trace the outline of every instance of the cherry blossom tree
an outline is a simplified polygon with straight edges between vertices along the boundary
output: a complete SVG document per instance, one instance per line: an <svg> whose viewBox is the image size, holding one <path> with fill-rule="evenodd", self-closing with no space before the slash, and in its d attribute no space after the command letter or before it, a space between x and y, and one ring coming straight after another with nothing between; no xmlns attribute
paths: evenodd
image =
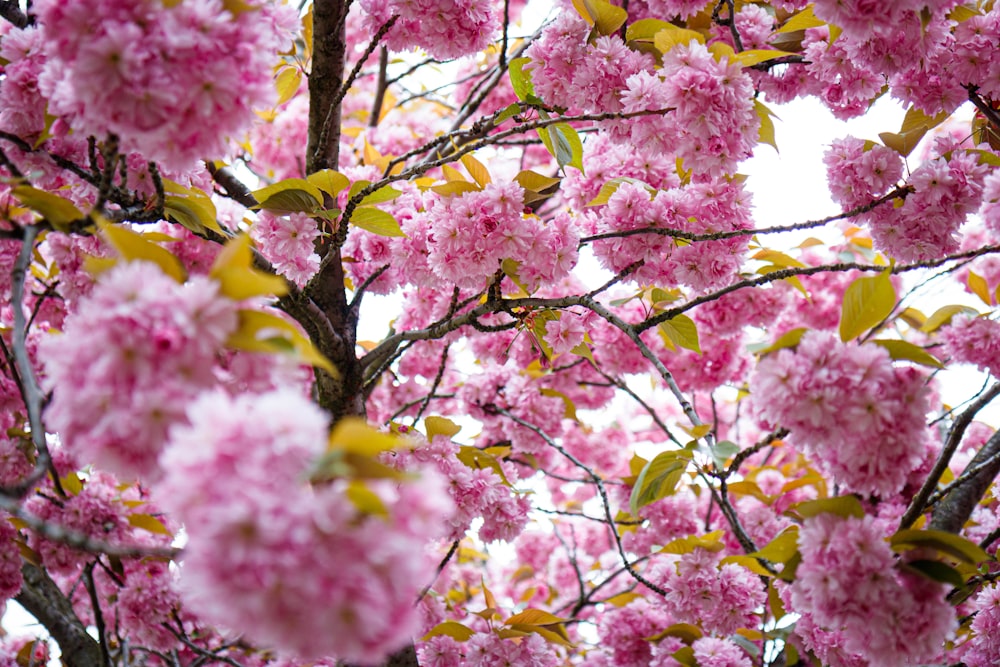
<svg viewBox="0 0 1000 667"><path fill-rule="evenodd" d="M3 665L42 665L58 651L68 667L347 665L669 667L992 665L1000 663L999 517L994 480L1000 470L1000 436L982 414L1000 394L1000 9L991 1L589 0L526 5L518 0L316 0L295 5L269 0L0 0L0 353L0 593L38 619L37 632L0 638ZM901 104L905 120L875 137L839 137L823 157L836 212L778 227L758 218L741 164L756 152L781 149L774 109L798 97L816 97L840 119L863 116L881 96ZM358 335L374 294L395 309L373 341ZM946 402L941 392L964 366L987 379ZM944 285L971 298L935 306L926 287Z"/></svg>

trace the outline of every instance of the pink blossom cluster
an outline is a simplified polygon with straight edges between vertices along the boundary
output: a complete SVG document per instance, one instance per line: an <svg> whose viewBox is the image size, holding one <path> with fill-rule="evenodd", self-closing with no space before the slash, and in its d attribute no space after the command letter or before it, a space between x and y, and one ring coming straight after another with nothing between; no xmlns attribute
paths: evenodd
<svg viewBox="0 0 1000 667"><path fill-rule="evenodd" d="M674 623L672 617L663 605L652 603L644 598L638 598L625 605L607 610L598 620L598 631L600 639L600 656L610 655L607 659L592 664L622 667L648 667L651 663L653 645L648 639Z"/></svg>
<svg viewBox="0 0 1000 667"><path fill-rule="evenodd" d="M687 285L699 293L727 284L742 266L748 237L677 244L669 235L657 234L655 230L674 230L695 234L702 234L752 228L749 212L749 196L738 182L721 180L693 183L677 188L652 192L644 186L627 182L620 184L605 206L584 214L581 221L585 231L593 235L649 229L649 234L637 234L597 241L593 244L595 255L605 268L618 273L639 259L645 263L629 276L642 283L664 286Z"/></svg>
<svg viewBox="0 0 1000 667"><path fill-rule="evenodd" d="M1000 171L993 170L984 178L983 182L982 205L979 212L987 229L996 234L1000 234Z"/></svg>
<svg viewBox="0 0 1000 667"><path fill-rule="evenodd" d="M827 513L805 520L800 530L798 542L802 560L790 589L791 609L804 615L820 627L840 632L844 652L865 655L871 663L892 667L923 664L934 661L939 655L944 641L952 635L957 626L954 610L945 598L946 588L942 584L895 568L895 556L885 538L885 524L869 516L844 518Z"/></svg>
<svg viewBox="0 0 1000 667"><path fill-rule="evenodd" d="M498 665L507 665L521 667L555 667L560 661L553 647L537 634L530 634L519 639L501 638L496 632L477 632L462 643L446 635L440 635L433 637L418 648L418 655L421 667L457 667L462 664L471 667L494 667Z"/></svg>
<svg viewBox="0 0 1000 667"><path fill-rule="evenodd" d="M968 215L980 207L983 188L983 181L989 170L974 153L955 150L949 160L943 157L926 162L909 176L908 184L912 189L901 206L881 206L866 214L865 219L870 228L876 248L901 261L921 261L959 250L959 229Z"/></svg>
<svg viewBox="0 0 1000 667"><path fill-rule="evenodd" d="M393 51L406 51L415 47L423 49L434 58L444 60L472 54L485 48L497 33L499 25L496 3L459 0L448 2L437 2L433 0L361 0L360 4L365 11L364 22L372 35L394 16L399 17L384 39L386 44Z"/></svg>
<svg viewBox="0 0 1000 667"><path fill-rule="evenodd" d="M717 637L702 637L691 643L694 658L698 667L752 667L753 664L749 655L731 640ZM653 657L649 667L681 667L682 664L672 657L673 653L677 650L676 643L663 640L653 648Z"/></svg>
<svg viewBox="0 0 1000 667"><path fill-rule="evenodd" d="M122 263L100 276L98 283L67 318L62 333L47 335L40 343L39 355L45 369L44 386L54 394L46 413L47 425L59 433L66 447L83 461L91 462L125 479L157 477L156 461L171 425L184 417L185 407L197 394L214 383L215 358L237 325L236 303L218 295L218 282L196 275L182 285L149 262Z"/></svg>
<svg viewBox="0 0 1000 667"><path fill-rule="evenodd" d="M277 215L268 211L261 211L250 230L250 235L263 256L273 265L276 271L300 287L304 287L308 281L319 269L320 259L315 250L315 241L321 236L320 223L305 213L292 213Z"/></svg>
<svg viewBox="0 0 1000 667"><path fill-rule="evenodd" d="M887 351L877 345L850 345L842 343L831 333L810 331L804 334L796 350L784 349L763 359L749 382L753 404L758 415L770 424L787 427L799 445L848 489L861 493L891 496L901 489L908 473L922 460L926 413L929 409L924 375L912 367L894 367Z"/></svg>
<svg viewBox="0 0 1000 667"><path fill-rule="evenodd" d="M244 394L234 398L220 392L204 394L188 411L189 423L172 429L170 443L160 459L166 475L155 491L168 510L183 521L190 540L185 549L180 586L183 600L205 619L253 636L262 643L308 658L332 655L354 662L374 660L399 648L416 632L420 619L414 603L421 588L432 580L436 559L425 549L427 540L440 537L454 507L434 473L406 479L359 480L379 501L384 511L367 513L354 504L347 479L309 484L310 468L324 451L327 438L326 415L300 393L285 389L263 394Z"/></svg>
<svg viewBox="0 0 1000 667"><path fill-rule="evenodd" d="M664 55L662 67L657 72L641 71L629 77L621 93L623 112L633 112L671 109L668 113L636 118L627 122L626 129L615 133L633 145L643 145L650 141L659 152L676 155L683 160L684 168L693 170L695 179L714 178L734 172L738 163L751 155L757 142L759 120L754 107L754 90L752 80L737 63L716 59L703 44L693 42L687 45L677 45Z"/></svg>
<svg viewBox="0 0 1000 667"><path fill-rule="evenodd" d="M543 29L541 36L525 50L525 56L531 58L530 70L535 93L548 104L571 110L617 112L623 109L620 93L629 77L642 71L650 71L654 63L651 57L628 48L619 36L601 36L588 45L589 25L574 11L565 11Z"/></svg>
<svg viewBox="0 0 1000 667"><path fill-rule="evenodd" d="M956 315L950 325L939 331L946 355L956 362L974 364L981 370L986 370L995 376L1000 376L1000 323L988 318Z"/></svg>
<svg viewBox="0 0 1000 667"><path fill-rule="evenodd" d="M86 135L118 134L123 150L138 152L173 169L183 170L199 159L224 155L227 149L226 140L249 128L255 108L270 106L275 96L271 74L272 61L288 46L297 23L296 11L286 4L258 1L232 13L224 8L221 0L197 0L174 4L159 1L86 0L69 4L56 0L44 0L33 5L43 31L48 59L39 83L51 113L68 116L74 129Z"/></svg>
<svg viewBox="0 0 1000 667"><path fill-rule="evenodd" d="M512 485L519 480L517 469L512 463L502 462L503 478L490 467L470 467L458 459L459 446L446 437L438 435L425 445L417 446L410 451L397 454L395 465L403 470L412 469L413 463L434 468L448 481L447 491L457 509L443 524L447 539L454 540L461 539L475 519L483 518L477 534L484 542L513 541L527 525L531 503L526 495L516 493Z"/></svg>
<svg viewBox="0 0 1000 667"><path fill-rule="evenodd" d="M973 637L963 646L962 661L969 667L989 667L1000 663L1000 588L994 584L984 588L977 594L972 603L974 614L971 626Z"/></svg>
<svg viewBox="0 0 1000 667"><path fill-rule="evenodd" d="M823 161L826 166L828 183L833 199L846 210L850 210L867 205L888 192L899 182L903 172L903 162L898 153L882 145L870 143L850 136L843 139L835 140L825 154Z"/></svg>
<svg viewBox="0 0 1000 667"><path fill-rule="evenodd" d="M664 601L672 614L679 622L697 624L707 632L727 637L741 627L754 627L758 621L757 610L767 599L759 578L744 567L730 563L720 565L721 555L699 547L691 552L683 555L675 562L653 564L648 573L649 578L669 592Z"/></svg>
<svg viewBox="0 0 1000 667"><path fill-rule="evenodd" d="M439 199L428 208L420 223L429 226L426 237L427 261L438 280L464 288L483 288L500 268L501 261L508 258L519 264L520 277L536 288L540 282L549 282L567 274L575 261L576 253L561 252L565 244L567 229L556 224L545 225L537 216L524 213L524 190L516 183L488 184L483 190Z"/></svg>

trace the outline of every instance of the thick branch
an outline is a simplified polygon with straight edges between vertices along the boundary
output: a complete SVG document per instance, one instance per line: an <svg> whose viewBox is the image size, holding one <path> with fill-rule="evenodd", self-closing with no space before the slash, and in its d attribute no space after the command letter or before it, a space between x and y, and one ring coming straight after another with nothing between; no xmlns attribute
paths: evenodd
<svg viewBox="0 0 1000 667"><path fill-rule="evenodd" d="M16 0L0 0L0 16L18 28L26 28L34 21L20 9L20 3Z"/></svg>
<svg viewBox="0 0 1000 667"><path fill-rule="evenodd" d="M22 574L24 581L21 591L15 599L44 626L59 645L61 650L64 662L70 667L101 667L103 663L100 646L87 632L85 627L75 613L70 602L63 594L55 583L44 570L30 563L23 563Z"/></svg>
<svg viewBox="0 0 1000 667"><path fill-rule="evenodd" d="M990 486L1000 470L1000 431L998 431L984 445L966 467L966 471L975 471L966 483L956 487L944 497L933 513L929 528L955 533L959 532L971 515L973 510Z"/></svg>

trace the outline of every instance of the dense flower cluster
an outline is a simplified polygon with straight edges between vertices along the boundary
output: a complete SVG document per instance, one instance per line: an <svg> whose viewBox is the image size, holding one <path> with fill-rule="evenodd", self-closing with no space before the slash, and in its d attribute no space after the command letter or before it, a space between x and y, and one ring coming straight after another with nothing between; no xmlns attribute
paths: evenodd
<svg viewBox="0 0 1000 667"><path fill-rule="evenodd" d="M236 303L219 295L217 282L197 275L182 285L162 272L156 265L145 262L121 263L100 277L99 282L66 321L62 333L41 340L40 355L45 367L45 385L54 395L45 415L50 426L59 431L66 446L82 460L91 461L125 479L157 477L156 461L172 424L183 419L186 406L201 391L215 383L215 358L237 325Z"/></svg>
<svg viewBox="0 0 1000 667"><path fill-rule="evenodd" d="M320 260L313 243L322 235L316 220L303 213L290 213L283 215L276 215L267 211L261 211L251 228L250 235L265 258L274 266L275 270L299 286L303 287L319 268Z"/></svg>
<svg viewBox="0 0 1000 667"><path fill-rule="evenodd" d="M450 59L474 53L486 47L499 28L495 4L490 2L474 2L465 0L443 3L430 0L361 0L361 6L366 12L365 23L373 34L394 16L399 17L386 36L386 42L392 50L403 51L418 47L439 59Z"/></svg>
<svg viewBox="0 0 1000 667"><path fill-rule="evenodd" d="M350 661L370 660L399 648L416 631L419 620L413 603L421 587L431 581L435 561L424 549L428 539L437 537L454 508L436 475L429 472L411 480L367 480L363 486L378 498L383 513L367 513L354 504L350 483L345 480L308 484L309 468L323 452L327 436L326 417L314 404L290 389L258 395L246 394L233 398L221 393L204 394L188 411L190 424L175 428L160 461L167 474L156 490L166 508L185 523L188 536L180 583L183 599L203 617L238 631L252 633L260 642L310 658L335 655ZM225 545L226 558L220 558L219 545Z"/></svg>
<svg viewBox="0 0 1000 667"><path fill-rule="evenodd" d="M862 493L889 496L902 488L908 472L917 465L923 454L924 422L928 407L923 375L913 367L895 368L886 350L874 345L845 345L831 333L810 332L803 336L796 350L783 349L760 362L750 384L754 405L759 415L769 422L790 429L797 442L847 488Z"/></svg>
<svg viewBox="0 0 1000 667"><path fill-rule="evenodd" d="M893 552L885 540L885 525L869 516L842 518L833 514L821 514L804 522L798 540L802 560L790 589L790 599L793 610L808 617L810 622L836 633L836 637L828 637L841 645L847 654L864 655L871 663L891 667L928 663L939 655L943 643L955 629L957 623L951 607L945 598L946 587L923 577L896 569Z"/></svg>
<svg viewBox="0 0 1000 667"><path fill-rule="evenodd" d="M74 130L102 137L110 133L119 136L123 150L139 152L174 169L183 170L199 159L226 154L226 138L236 136L251 125L254 109L271 105L275 94L270 75L271 55L287 48L297 19L291 6L256 1L230 13L220 0L189 0L185 2L90 0L69 4L56 0L35 3L48 57L39 85L49 102L49 112L69 117Z"/></svg>

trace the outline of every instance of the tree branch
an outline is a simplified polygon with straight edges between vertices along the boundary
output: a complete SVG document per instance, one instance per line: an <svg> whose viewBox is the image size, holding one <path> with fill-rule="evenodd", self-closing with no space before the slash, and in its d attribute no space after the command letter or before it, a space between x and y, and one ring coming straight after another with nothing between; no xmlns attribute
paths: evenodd
<svg viewBox="0 0 1000 667"><path fill-rule="evenodd" d="M63 659L68 667L103 667L101 648L96 640L92 638L74 611L71 604L56 584L43 569L26 561L22 566L22 574L24 581L21 591L15 599L45 627L60 647Z"/></svg>

